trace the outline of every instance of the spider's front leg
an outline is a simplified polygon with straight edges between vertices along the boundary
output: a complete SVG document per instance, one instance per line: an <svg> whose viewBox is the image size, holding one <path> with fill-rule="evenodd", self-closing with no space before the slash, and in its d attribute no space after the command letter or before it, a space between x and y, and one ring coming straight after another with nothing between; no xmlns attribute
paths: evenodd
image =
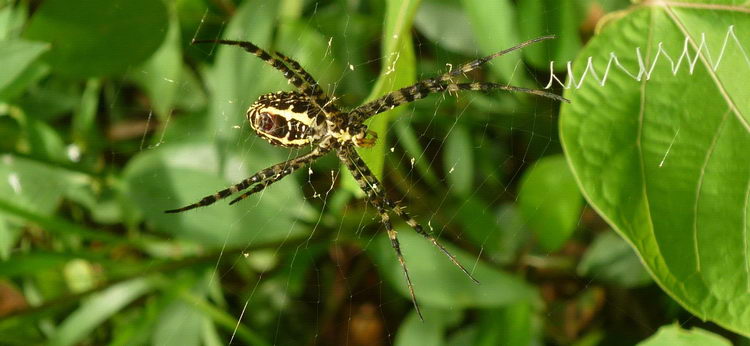
<svg viewBox="0 0 750 346"><path fill-rule="evenodd" d="M230 202L230 205L235 203L253 194L261 191L270 185L308 164L318 158L328 153L332 148L326 144L317 146L313 151L284 162L274 165L262 170L238 183L214 194L205 197L193 204L179 208L165 211L165 213L177 213L212 204L237 192L244 190L253 185L250 189Z"/></svg>

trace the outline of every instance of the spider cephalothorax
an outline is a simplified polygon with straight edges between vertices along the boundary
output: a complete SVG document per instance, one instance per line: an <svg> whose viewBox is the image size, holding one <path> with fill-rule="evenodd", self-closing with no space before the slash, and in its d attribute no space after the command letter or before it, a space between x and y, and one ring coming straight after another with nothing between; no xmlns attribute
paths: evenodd
<svg viewBox="0 0 750 346"><path fill-rule="evenodd" d="M379 214L406 278L407 285L417 313L422 318L411 281L389 213L395 214L414 230L433 244L474 281L478 282L434 236L428 232L397 203L392 201L386 196L381 184L370 170L354 148L372 146L377 138L376 133L368 130L364 121L375 115L413 101L424 98L433 93L447 92L456 93L463 90L487 91L492 90L502 90L528 93L568 102L560 96L543 91L523 88L502 84L481 82L459 83L454 81L485 63L497 57L539 41L552 38L552 36L546 36L524 42L514 47L459 66L444 74L389 93L382 97L362 105L349 112L341 112L334 104L335 99L326 95L312 76L294 60L278 52L269 53L249 42L225 40L199 40L192 43L215 43L239 46L258 57L281 72L298 90L293 92L280 92L263 95L248 110L247 117L254 131L273 145L288 147L312 146L310 152L264 169L239 183L204 198L198 202L184 207L165 211L169 213L176 213L208 205L241 191L246 191L229 203L233 204L259 191L330 152L334 151L353 176Z"/></svg>

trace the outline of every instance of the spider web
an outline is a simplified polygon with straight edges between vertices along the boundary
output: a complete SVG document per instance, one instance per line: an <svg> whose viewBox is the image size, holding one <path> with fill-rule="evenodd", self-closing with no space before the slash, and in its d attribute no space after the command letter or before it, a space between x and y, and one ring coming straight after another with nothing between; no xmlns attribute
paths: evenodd
<svg viewBox="0 0 750 346"><path fill-rule="evenodd" d="M300 338L311 343L353 343L375 337L385 343L396 338L399 326L393 321L405 311L414 319L403 278L374 209L360 198L360 192L341 183L346 172L331 153L308 168L231 207L224 200L180 215L180 225L158 216L157 224L179 238L217 249L219 255L190 290L226 309L226 313L239 321L230 331L209 327L222 343L243 343L255 336L274 344L287 344ZM386 143L384 183L391 198L401 202L424 227L469 260L463 263L471 270L478 270L483 255L498 264L511 263L514 251L529 238L514 206L521 173L538 158L559 151L556 127L556 109L552 101L498 92L488 93L439 94L403 107L379 139ZM176 98L200 95L190 83L206 83L205 110L194 111L177 101L158 121L161 131L143 134L142 152L162 151L171 168L160 172L177 180L172 187L159 189L171 206L189 204L241 180L256 171L308 151L274 148L254 135L244 119L245 110L262 93L292 89L280 73L237 47L204 45L188 47L200 62L196 74L180 82ZM346 110L361 104L378 78L377 70L387 58L371 52L378 50L377 42L362 42L362 17L330 5L306 4L296 19L267 18L266 12L284 12L274 5L253 0L234 9L226 22L217 19L213 9L205 8L195 24L192 38L222 38L252 41L263 48L274 48L299 61ZM455 65L482 55L473 39L466 15L457 16L457 37L435 42L429 35L429 14L422 9L416 18L418 33L414 38L419 80L445 72ZM538 88L546 81L542 72L526 67L516 55L505 57L499 65L494 62L467 77L471 80L501 80L513 85ZM404 225L398 225L408 267L414 271L457 271L449 262L427 243L427 249L438 255L420 259L416 243L425 243ZM206 322L200 313L184 304L172 308L183 313L156 333L163 333L161 340L176 341L182 333L198 333ZM430 293L441 289L417 278L414 285L428 320L450 309L451 301L432 308ZM330 26L331 17L344 24Z"/></svg>
<svg viewBox="0 0 750 346"><path fill-rule="evenodd" d="M93 79L86 84L82 105L93 120L99 108L106 107L113 133L106 134L115 143L105 164L125 168L116 178L127 196L121 200L107 177L50 179L43 165L28 165L25 175L12 155L0 155L0 170L8 172L6 191L15 196L26 194L45 201L51 213L63 195L87 207L96 226L114 225L129 234L122 243L146 271L137 273L133 300L148 290L147 278L163 284L133 309L120 311L128 302L96 316L117 327L130 324L133 313L145 315L137 328L155 344L374 344L467 344L476 339L488 315L496 315L492 325L514 324L525 317L537 344L545 337L537 319L547 319L548 327L571 306L549 304L542 309L534 274L568 255L540 247L539 232L532 234L532 220L547 217L541 211L523 215L521 193L530 171L552 156L562 162L555 100L507 92L436 94L375 118L390 117L386 127L378 131L381 148L363 149L362 154L383 149L384 170L380 177L384 190L442 242L482 283L476 286L433 246L401 221L394 221L425 321L420 322L410 300L405 279L379 217L333 153L231 207L228 199L180 214L164 214L164 210L190 204L242 180L261 169L310 151L275 147L252 134L244 113L260 94L293 89L281 73L237 47L186 44L192 39L224 38L250 41L298 60L345 111L362 104L385 76L412 75L418 80L436 76L470 60L532 38L511 31L540 19L520 17L504 24L513 30L475 34L468 4L424 0L420 5L411 32L415 58L414 68L387 64L395 57L381 52L384 10L369 2L327 1L204 0L178 2L162 47L143 65L131 66L123 81ZM566 57L544 55L544 48L533 46L518 54L503 56L462 77L462 81L488 81L556 92L596 84L604 90L608 75L626 73L635 82L649 79L654 66L641 59L637 68L621 69L616 56L592 56L593 63L574 76ZM671 76L691 74L700 54L713 56L712 71L720 70L726 46L750 63L745 45L730 25L722 45L715 36L696 41L697 50L685 41L683 52L659 48L660 63L671 62ZM84 300L56 332L47 320L37 323L45 336L63 334L88 311ZM87 159L86 149L71 143L61 155L75 164ZM671 148L680 135L678 127L658 166L672 164ZM116 296L121 283L113 279L102 289L113 288L92 300ZM565 2L548 1L543 15L562 11ZM68 185L88 185L79 196L64 195ZM148 115L143 122L129 128L130 112ZM639 269L641 264L623 239L613 236L631 256ZM575 215L588 231L593 214ZM520 301L523 317L504 316ZM601 297L608 304L626 315L633 311ZM98 182L116 197L97 195ZM7 234L4 217L0 222L0 238ZM74 215L70 218L87 223L89 215ZM400 64L410 58L410 54L394 55ZM64 205L65 218L77 211ZM39 300L30 289L29 302ZM571 37L559 33L558 42Z"/></svg>

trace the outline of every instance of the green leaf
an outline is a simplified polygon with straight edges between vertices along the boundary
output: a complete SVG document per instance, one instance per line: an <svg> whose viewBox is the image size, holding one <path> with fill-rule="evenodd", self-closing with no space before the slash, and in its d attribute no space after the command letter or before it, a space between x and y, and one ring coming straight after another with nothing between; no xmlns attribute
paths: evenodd
<svg viewBox="0 0 750 346"><path fill-rule="evenodd" d="M18 238L21 233L16 227L11 226L5 218L0 214L0 269L5 262L9 259L11 252L15 245Z"/></svg>
<svg viewBox="0 0 750 346"><path fill-rule="evenodd" d="M506 305L512 302L534 298L537 292L521 279L500 271L451 246L444 244L458 259L481 283L476 284L456 267L449 259L427 240L410 229L403 229L398 233L402 251L411 276L417 298L424 305L454 309L472 307L493 307ZM410 298L403 272L388 238L385 234L380 234L372 245L368 246L368 253L372 257L385 280L406 299Z"/></svg>
<svg viewBox="0 0 750 346"><path fill-rule="evenodd" d="M48 44L17 39L14 40L0 41L0 66L4 66L0 71L0 100L6 100L14 94L10 90L19 89L19 87L13 84L20 80L29 80L29 78L23 78L25 72L31 69L34 62L46 51L50 48Z"/></svg>
<svg viewBox="0 0 750 346"><path fill-rule="evenodd" d="M490 206L475 195L459 202L452 208L456 214L456 221L460 223L464 236L482 249L483 257L497 263L507 264L516 258L518 248L528 240L527 234L522 221L515 210L510 205L502 207L498 210Z"/></svg>
<svg viewBox="0 0 750 346"><path fill-rule="evenodd" d="M88 183L87 177L81 174L73 173L57 167L9 154L0 155L0 196L0 200L11 205L44 215L50 215L61 200L63 194L74 185Z"/></svg>
<svg viewBox="0 0 750 346"><path fill-rule="evenodd" d="M465 128L457 125L448 135L445 145L443 158L444 172L449 183L451 191L458 196L464 197L470 195L472 192L474 173L473 147L469 133Z"/></svg>
<svg viewBox="0 0 750 346"><path fill-rule="evenodd" d="M82 92L78 83L74 83L68 78L52 74L40 81L32 88L31 88L14 102L27 114L37 119L47 121L60 119L71 113L76 111L76 107L80 107L82 100ZM30 69L29 75L21 78L29 78L29 82L47 75L50 71L49 65L40 60L39 63L33 65ZM27 90L19 89L11 92L19 93Z"/></svg>
<svg viewBox="0 0 750 346"><path fill-rule="evenodd" d="M473 35L469 20L462 10L459 5L448 2L436 2L428 1L419 6L414 20L414 24L417 29L429 39L436 42L443 48L467 55L471 55L475 54L477 49L475 39ZM445 23L451 23L451 25L445 25Z"/></svg>
<svg viewBox="0 0 750 346"><path fill-rule="evenodd" d="M682 328L678 325L662 326L654 335L643 341L637 344L640 346L725 346L733 345L728 340L721 336L699 328L695 328L687 330Z"/></svg>
<svg viewBox="0 0 750 346"><path fill-rule="evenodd" d="M588 277L594 280L614 284L621 287L636 287L651 283L651 279L640 260L629 245L621 238L612 232L605 232L598 235L585 253L578 266L577 270L579 275Z"/></svg>
<svg viewBox="0 0 750 346"><path fill-rule="evenodd" d="M73 223L61 218L53 216L47 216L41 211L29 209L15 204L13 202L0 199L0 212L7 214L9 218L23 220L34 223L43 228L46 232L81 236L87 239L98 240L115 244L124 244L129 243L132 245L138 245L138 240L134 241L105 232L89 229L78 224Z"/></svg>
<svg viewBox="0 0 750 346"><path fill-rule="evenodd" d="M523 54L530 65L539 70L549 70L550 60L563 63L554 65L559 69L564 68L567 61L572 61L582 46L579 29L588 11L588 3L592 0L520 0L518 4L518 16L524 19L519 22L523 38L530 38L553 34L556 35L556 39L542 42L523 49Z"/></svg>
<svg viewBox="0 0 750 346"><path fill-rule="evenodd" d="M173 14L169 16L169 24L165 39L162 44L150 58L139 68L131 75L147 92L155 113L162 121L166 121L171 113L172 108L180 89L184 87L181 74L183 69L180 30L179 22L176 15Z"/></svg>
<svg viewBox="0 0 750 346"><path fill-rule="evenodd" d="M534 305L541 305L537 302L531 301L521 301L499 309L491 309L482 311L479 316L479 327L472 345L480 346L485 345L489 346L494 345L522 346L529 345L540 344L541 338L541 322L537 317L537 312Z"/></svg>
<svg viewBox="0 0 750 346"><path fill-rule="evenodd" d="M575 63L574 75L580 76L589 55L594 57L593 64L603 70L612 52L619 57L619 64L636 74L639 64L635 50L638 46L646 68L654 66L650 78L637 81L618 68L611 70L604 86L589 78L577 89L567 90L565 96L573 101L563 106L561 112L561 139L576 178L588 201L636 250L659 285L683 306L698 317L714 321L726 328L750 336L750 277L748 211L750 175L750 91L747 87L750 71L746 46L742 50L730 36L719 68L713 69L729 28L740 38L750 36L750 6L733 4L737 1L713 1L717 6L707 7L700 5L680 7L662 3L646 4L609 23L585 48ZM668 60L663 56L653 65L659 45L676 61L682 52L686 36L690 39L689 52L692 58L703 33L711 56L704 52L691 75L685 60L675 74Z"/></svg>
<svg viewBox="0 0 750 346"><path fill-rule="evenodd" d="M476 338L478 327L474 325L470 325L455 332L450 336L445 344L448 346L463 346L472 344Z"/></svg>
<svg viewBox="0 0 750 346"><path fill-rule="evenodd" d="M59 133L45 122L31 116L24 116L21 122L26 140L28 141L29 150L32 157L46 161L57 162L63 162L68 161L66 156L65 145Z"/></svg>
<svg viewBox="0 0 750 346"><path fill-rule="evenodd" d="M5 0L0 7L0 41L3 41L15 38L19 35L28 16L28 4L21 2L22 3L17 2L11 5L9 1Z"/></svg>
<svg viewBox="0 0 750 346"><path fill-rule="evenodd" d="M210 97L208 116L208 126L204 126L205 133L224 142L236 143L235 138L245 138L249 136L245 115L247 108L262 94L276 91L282 88L289 88L281 72L268 65L263 61L239 47L222 45L200 44L189 48L216 55L213 66L204 73ZM243 2L229 23L223 35L224 38L234 40L247 40L266 50L270 49L278 3L259 0ZM269 148L253 135L251 143L260 148ZM238 131L234 126L241 126L244 131ZM206 39L198 35L197 39Z"/></svg>
<svg viewBox="0 0 750 346"><path fill-rule="evenodd" d="M401 324L396 336L394 344L397 346L422 345L443 345L445 337L446 329L460 321L461 315L460 311L456 310L439 309L426 307L424 310L425 320L420 320L415 310L409 313Z"/></svg>
<svg viewBox="0 0 750 346"><path fill-rule="evenodd" d="M244 340L247 344L256 345L271 345L246 326L238 321L222 309L216 307L200 296L183 291L179 293L180 299L187 303L189 307L211 319L205 319L203 323L211 321L222 327L239 339ZM176 344L181 345L181 343Z"/></svg>
<svg viewBox="0 0 750 346"><path fill-rule="evenodd" d="M197 346L201 345L201 325L209 319L201 311L189 304L179 300L175 300L163 310L158 319L158 321L151 336L151 345L180 346Z"/></svg>
<svg viewBox="0 0 750 346"><path fill-rule="evenodd" d="M21 141L23 137L20 124L18 120L13 117L7 116L0 116L0 138L4 138L0 143L0 152L11 152L15 150Z"/></svg>
<svg viewBox="0 0 750 346"><path fill-rule="evenodd" d="M544 158L540 160L526 172L522 180L519 195L519 204L520 210L529 228L537 234L540 246L547 251L554 251L560 248L572 234L580 218L582 206L582 198L574 179L563 156L556 155Z"/></svg>
<svg viewBox="0 0 750 346"><path fill-rule="evenodd" d="M43 272L52 269L57 269L67 262L79 258L74 254L58 252L53 252L36 251L29 253L14 254L11 261L0 261L0 276L8 278L13 277L27 275L31 273Z"/></svg>
<svg viewBox="0 0 750 346"><path fill-rule="evenodd" d="M90 297L75 311L66 318L55 332L50 338L49 345L54 346L74 345L83 341L94 329L133 301L152 289L152 284L146 279L141 278L120 283Z"/></svg>
<svg viewBox="0 0 750 346"><path fill-rule="evenodd" d="M479 0L462 0L461 2L470 20L476 40L482 54L488 55L511 47L532 37L520 37L515 7L510 0L497 0L493 1ZM521 58L521 52L513 52L494 60L490 65L491 71L499 78L506 82L511 82L515 85L530 86L535 85L523 68L519 68L518 64Z"/></svg>
<svg viewBox="0 0 750 346"><path fill-rule="evenodd" d="M305 227L296 220L310 217L310 207L306 204L294 179L289 177L274 184L263 191L235 205L228 206L229 199L219 201L213 205L177 214L164 214L165 210L190 204L240 181L275 162L259 151L246 158L235 151L229 151L222 155L215 144L196 142L169 146L163 146L156 150L142 152L133 158L125 169L124 178L128 194L148 222L154 225L159 231L193 240L209 246L247 245L259 242L274 242L306 234ZM224 158L224 164L219 163L220 158Z"/></svg>
<svg viewBox="0 0 750 346"><path fill-rule="evenodd" d="M424 150L417 137L411 124L409 123L410 119L404 117L393 120L393 129L395 130L398 140L400 146L408 153L411 167L409 174L414 167L427 184L436 189L443 186L432 169Z"/></svg>
<svg viewBox="0 0 750 346"><path fill-rule="evenodd" d="M86 86L81 96L80 104L74 114L72 124L72 137L77 146L84 152L88 150L91 143L101 141L96 129L96 118L100 100L99 97L101 90L101 82L97 79L91 79L87 81Z"/></svg>
<svg viewBox="0 0 750 346"><path fill-rule="evenodd" d="M279 27L277 37L277 50L299 62L302 67L315 78L316 81L320 84L324 91L331 92L337 87L327 81L336 81L342 74L342 69L341 64L337 63L330 54L330 47L328 42L328 38L319 32L306 20L285 20Z"/></svg>
<svg viewBox="0 0 750 346"><path fill-rule="evenodd" d="M366 101L370 101L385 95L394 90L413 84L416 80L416 72L414 50L411 33L413 20L421 0L387 0L381 47L381 54L382 58L380 74ZM375 146L371 148L356 149L374 174L378 177L382 177L387 144L386 140L390 119L399 115L404 111L403 107L380 113L366 122L368 129L378 134L379 138ZM350 174L347 174L344 183L347 189L359 194L359 187Z"/></svg>
<svg viewBox="0 0 750 346"><path fill-rule="evenodd" d="M69 76L82 77L102 76L124 71L130 66L144 61L158 48L164 37L168 20L166 8L162 1L144 0L49 0L42 3L34 14L25 33L26 38L50 43L52 48L45 58L57 73Z"/></svg>

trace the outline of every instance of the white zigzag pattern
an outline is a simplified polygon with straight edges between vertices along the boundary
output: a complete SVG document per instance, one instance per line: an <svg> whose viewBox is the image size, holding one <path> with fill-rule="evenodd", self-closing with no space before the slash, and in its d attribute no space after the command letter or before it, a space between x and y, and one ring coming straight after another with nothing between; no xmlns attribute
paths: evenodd
<svg viewBox="0 0 750 346"><path fill-rule="evenodd" d="M544 88L549 90L555 82L566 89L574 88L579 90L587 78L594 78L601 87L605 85L610 72L615 67L629 76L636 81L649 80L660 58L668 60L671 66L672 75L676 75L685 62L688 66L691 76L699 59L703 56L714 72L719 68L730 40L736 43L750 69L750 58L734 31L734 25L730 25L724 39L722 47L714 63L704 33L701 34L701 39L693 56L691 56L691 41L689 37L685 37L682 52L676 61L664 50L662 42L658 42L658 49L649 67L645 62L640 47L636 47L635 52L638 65L638 72L634 73L622 65L614 52L610 52L610 57L602 77L596 70L593 63L593 57L588 57L585 69L578 78L573 74L572 61L567 61L567 82L563 82L554 72L555 61L550 61L550 80Z"/></svg>

